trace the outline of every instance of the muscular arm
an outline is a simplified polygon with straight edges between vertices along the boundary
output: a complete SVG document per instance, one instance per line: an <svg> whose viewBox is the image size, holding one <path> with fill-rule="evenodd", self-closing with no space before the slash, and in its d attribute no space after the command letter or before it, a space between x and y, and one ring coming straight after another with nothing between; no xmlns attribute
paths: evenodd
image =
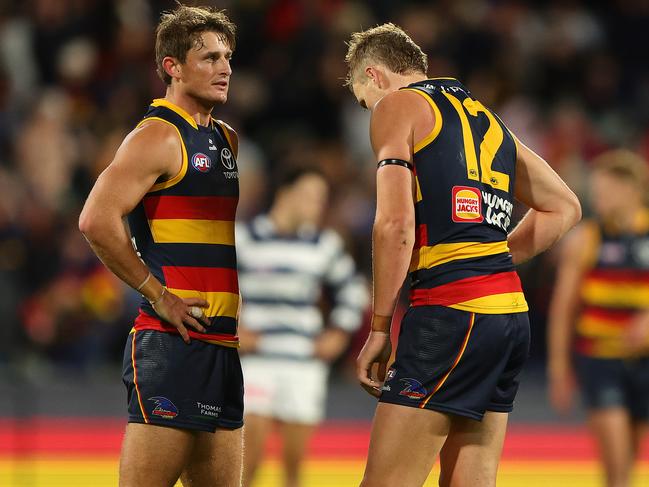
<svg viewBox="0 0 649 487"><path fill-rule="evenodd" d="M118 150L113 161L99 177L88 197L80 216L79 227L96 254L108 268L131 287L136 288L142 283L148 274L148 270L136 254L123 223L123 217L130 213L160 176L173 175L174 160L180 161L180 142L170 126L152 121L131 132ZM153 277L140 292L148 299L153 300L159 296L163 286Z"/></svg>
<svg viewBox="0 0 649 487"><path fill-rule="evenodd" d="M371 371L375 363L377 368L376 376L379 382L384 381L388 362L391 354L390 327L399 292L408 272L415 236L414 189L414 176L410 170L401 166L390 165L377 169L377 205L373 233L373 314L370 334L357 359L357 377L366 391L375 396L380 395L380 383L373 379ZM397 159L412 162L415 131L414 127L422 113L431 118L423 99L412 92L398 91L384 97L374 108L370 125L370 137L376 160ZM430 126L434 126L434 121L429 121Z"/></svg>
<svg viewBox="0 0 649 487"><path fill-rule="evenodd" d="M558 264L557 277L550 305L547 333L548 359L548 374L550 389L551 402L556 409L562 412L568 411L572 404L573 376L570 357L572 340L574 335L574 324L579 304L579 291L585 268L584 249L587 245L589 237L585 225L580 225L571 232L563 243Z"/></svg>
<svg viewBox="0 0 649 487"><path fill-rule="evenodd" d="M569 359L575 319L579 302L579 295L580 283L584 273L583 254L586 236L585 227L579 226L570 234L562 245L560 258L557 267L557 276L549 309L548 334L549 368L557 367L564 368Z"/></svg>
<svg viewBox="0 0 649 487"><path fill-rule="evenodd" d="M80 216L79 227L96 254L109 269L131 287L136 288L147 278L149 271L136 254L123 223L123 217L132 211L159 177L172 177L180 170L181 158L181 144L173 127L157 121L150 121L130 133L118 150L113 161L99 177L88 197ZM152 276L139 291L149 300L156 302L162 298L156 310L161 316L176 326L187 341L188 337L182 324L182 320L200 330L205 330L191 317L185 318L187 304L203 305L203 300L190 303L164 293L162 284Z"/></svg>
<svg viewBox="0 0 649 487"><path fill-rule="evenodd" d="M509 234L508 243L515 265L526 261L550 247L581 219L581 209L580 204L576 196L544 160L517 140L518 154L516 172L515 197L531 208L514 230Z"/></svg>
<svg viewBox="0 0 649 487"><path fill-rule="evenodd" d="M373 291L374 329L389 330L389 323L381 317L391 317L394 311L400 290L407 274L411 258L415 234L414 189L414 177L412 171L401 166L390 165L377 169L377 205L373 233ZM378 103L373 112L370 127L370 138L377 162L386 159L400 159L412 163L413 145L413 111L421 110L422 101L418 95L407 92L395 92L385 97Z"/></svg>

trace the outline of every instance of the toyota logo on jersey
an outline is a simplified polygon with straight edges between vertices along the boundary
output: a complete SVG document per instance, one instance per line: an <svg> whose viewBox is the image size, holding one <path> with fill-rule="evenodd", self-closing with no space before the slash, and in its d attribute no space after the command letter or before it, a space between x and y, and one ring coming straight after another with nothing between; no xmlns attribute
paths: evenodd
<svg viewBox="0 0 649 487"><path fill-rule="evenodd" d="M192 158L192 166L198 171L204 173L209 172L211 168L211 162L210 158L206 155L202 153L195 153Z"/></svg>
<svg viewBox="0 0 649 487"><path fill-rule="evenodd" d="M231 152L228 148L223 148L221 151L221 161L223 165L226 169L230 170L234 169L235 165L235 161L233 156Z"/></svg>

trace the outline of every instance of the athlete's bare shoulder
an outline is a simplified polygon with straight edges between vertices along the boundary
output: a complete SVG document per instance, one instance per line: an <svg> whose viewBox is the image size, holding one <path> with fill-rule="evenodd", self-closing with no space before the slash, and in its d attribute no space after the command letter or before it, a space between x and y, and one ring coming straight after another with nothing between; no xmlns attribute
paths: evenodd
<svg viewBox="0 0 649 487"><path fill-rule="evenodd" d="M127 135L115 156L113 164L132 164L143 165L160 174L172 176L177 173L182 163L182 145L178 131L172 124L159 120L154 119L143 121Z"/></svg>
<svg viewBox="0 0 649 487"><path fill-rule="evenodd" d="M397 90L382 97L376 104L372 112L372 119L389 120L397 116L399 120L404 119L412 119L420 114L425 116L426 112L427 102L418 94L412 90Z"/></svg>
<svg viewBox="0 0 649 487"><path fill-rule="evenodd" d="M370 138L377 154L380 146L384 145L383 141L388 140L394 141L395 137L408 144L408 154L412 154L415 143L422 139L431 131L435 124L435 116L430 106L424 98L413 90L398 90L385 96L374 106L370 123ZM403 154L403 148L399 151Z"/></svg>

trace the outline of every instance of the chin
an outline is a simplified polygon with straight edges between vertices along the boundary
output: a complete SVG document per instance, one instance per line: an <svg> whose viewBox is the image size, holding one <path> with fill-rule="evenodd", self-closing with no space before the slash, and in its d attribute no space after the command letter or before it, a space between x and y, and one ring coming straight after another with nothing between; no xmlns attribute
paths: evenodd
<svg viewBox="0 0 649 487"><path fill-rule="evenodd" d="M223 95L225 96L214 97L210 100L211 104L215 105L219 105L224 104L227 102L227 95Z"/></svg>

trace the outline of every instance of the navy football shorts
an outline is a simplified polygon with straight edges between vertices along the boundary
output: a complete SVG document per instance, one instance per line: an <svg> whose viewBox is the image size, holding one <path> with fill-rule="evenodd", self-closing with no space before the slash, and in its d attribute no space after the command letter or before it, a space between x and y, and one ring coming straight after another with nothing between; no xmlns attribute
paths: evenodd
<svg viewBox="0 0 649 487"><path fill-rule="evenodd" d="M576 375L585 405L589 410L598 410L619 407L627 409L633 419L646 421L649 417L649 357L644 357L632 359L604 359L577 355L575 362Z"/></svg>
<svg viewBox="0 0 649 487"><path fill-rule="evenodd" d="M128 336L123 361L123 378L127 391L129 422L152 424L177 428L213 432L218 428L236 429L243 425L243 378L237 349L208 343L193 338L188 346L179 335L150 330L134 331Z"/></svg>
<svg viewBox="0 0 649 487"><path fill-rule="evenodd" d="M508 412L512 410L519 383L518 377L529 354L530 330L527 313L499 314L480 314L439 306L418 306L409 308L402 321L395 361L388 371L380 401L463 416L481 421L485 411Z"/></svg>

